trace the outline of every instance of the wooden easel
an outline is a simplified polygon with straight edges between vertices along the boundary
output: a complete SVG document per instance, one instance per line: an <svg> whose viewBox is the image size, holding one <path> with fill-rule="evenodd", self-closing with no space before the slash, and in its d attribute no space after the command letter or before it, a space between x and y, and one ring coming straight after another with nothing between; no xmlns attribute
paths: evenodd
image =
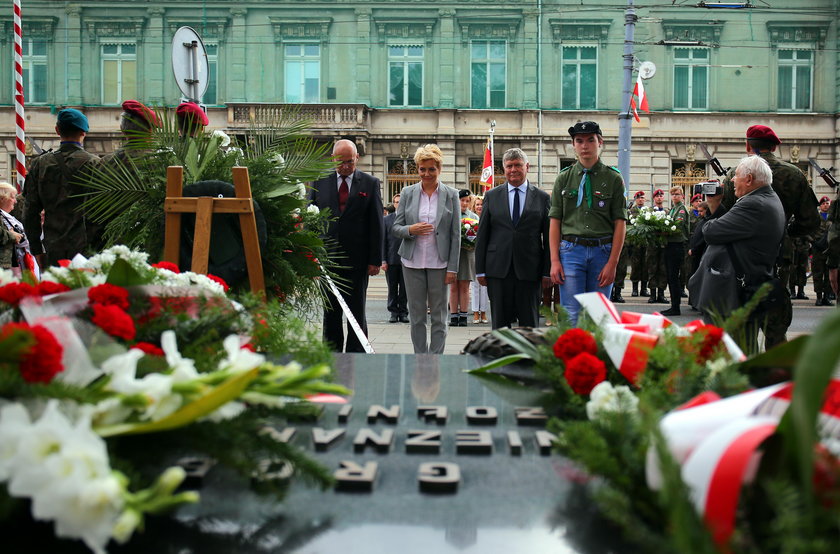
<svg viewBox="0 0 840 554"><path fill-rule="evenodd" d="M255 292L265 292L265 285L248 169L244 167L234 167L232 171L236 198L200 197L183 197L183 166L169 166L167 170L167 195L164 206L165 216L165 229L164 260L175 264L179 262L181 227L181 213L196 213L194 240L191 271L206 274L208 269L211 225L213 213L239 214L239 218L251 291Z"/></svg>

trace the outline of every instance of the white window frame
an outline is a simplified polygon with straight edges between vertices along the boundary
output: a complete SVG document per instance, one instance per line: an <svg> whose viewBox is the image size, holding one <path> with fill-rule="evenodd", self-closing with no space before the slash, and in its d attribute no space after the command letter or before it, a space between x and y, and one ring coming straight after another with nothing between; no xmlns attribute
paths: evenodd
<svg viewBox="0 0 840 554"><path fill-rule="evenodd" d="M776 62L777 60L777 89L781 86L778 81L779 71L783 66L792 67L791 98L795 105L797 85L797 76L796 67L809 66L809 96L807 108L797 108L793 106L777 106L778 111L791 112L813 112L814 94L815 60L816 54L816 50L812 48L794 47L782 47L780 46L777 51ZM810 53L810 60L781 60L777 53L782 51L791 51L796 57L796 53L806 51ZM778 89L776 97L778 102L779 93Z"/></svg>
<svg viewBox="0 0 840 554"><path fill-rule="evenodd" d="M299 92L301 104L321 103L322 88L323 62L322 58L323 48L322 44L318 41L296 40L291 40L282 43L283 51L283 89L284 101L291 103L295 102L288 99L288 89L289 85L287 75L287 67L292 63L296 63L300 65L302 70L300 74L302 78L298 84L300 88ZM306 101L305 76L305 62L317 60L315 56L308 57L302 52L300 56L295 56L290 59L286 52L287 46L301 46L303 50L307 46L318 46L318 52L317 58L318 66L318 97L313 101Z"/></svg>
<svg viewBox="0 0 840 554"><path fill-rule="evenodd" d="M49 42L45 39L30 39L24 38L22 42L22 69L26 72L26 77L23 82L24 92L24 97L27 104L47 104L49 100L49 75L48 60ZM43 66L45 69L45 89L43 92L43 99L35 100L33 96L32 91L36 90L34 84L34 72L33 70L35 66ZM33 42L37 42L35 41L44 43L46 49L46 53L42 55L33 54Z"/></svg>
<svg viewBox="0 0 840 554"><path fill-rule="evenodd" d="M473 109L472 102L472 80L473 78L472 67L474 63L485 63L487 67L487 80L485 88L485 108L477 108L480 109L503 109L507 106L508 96L507 78L509 61L509 45L507 40L503 39L483 39L479 40L470 40L469 63L470 86L469 90L470 106ZM498 62L498 59L489 57L489 45L492 43L503 43L505 48L504 65L504 100L501 107L495 107L491 106L491 95L490 74L489 67L491 63ZM488 53L484 58L473 58L473 46L477 43L482 43L486 45L485 51Z"/></svg>
<svg viewBox="0 0 840 554"><path fill-rule="evenodd" d="M712 53L711 48L700 46L691 46L689 47L675 47L673 52L674 68L674 110L708 111L709 107L710 101L709 95L711 76L711 57ZM693 93L695 85L693 82L694 78L693 68L698 66L706 67L705 92L706 103L703 107L693 106L692 103ZM687 106L677 106L676 99L676 73L677 67L688 67L688 77ZM705 59L693 59L693 53L696 50L702 50L706 51L707 55ZM677 58L677 52L688 51L691 55L687 58Z"/></svg>
<svg viewBox="0 0 840 554"><path fill-rule="evenodd" d="M109 105L117 105L127 96L123 89L123 62L128 61L133 61L135 65L135 86L136 90L130 96L136 96L139 92L139 79L138 74L139 66L137 54L138 47L137 42L133 41L117 40L103 40L100 44L100 88L102 103ZM112 104L106 102L105 81L105 65L106 61L117 61L117 81L116 102ZM116 54L106 54L104 50L106 46L117 46L118 50ZM122 46L134 46L134 53L130 54L122 54Z"/></svg>
<svg viewBox="0 0 840 554"><path fill-rule="evenodd" d="M215 53L213 54L207 53L208 69L208 87L209 89L210 69L210 65L215 64L216 71L214 76L215 84L216 97L213 103L208 104L206 100L202 99L202 103L210 105L219 105L219 99L220 95L218 74L219 75L218 55L219 49L219 44L214 41L204 41L206 51L208 46L216 47Z"/></svg>
<svg viewBox="0 0 840 554"><path fill-rule="evenodd" d="M387 68L388 80L388 101L387 106L392 107L415 108L421 107L425 105L425 59L426 49L423 44L413 43L393 43L388 45L388 64ZM408 103L409 92L408 63L420 63L421 69L421 97L420 104L414 105ZM390 92L392 87L391 78L391 66L393 63L402 64L404 73L403 86L403 96L404 100L402 104L391 103ZM420 48L422 52L420 56L410 56L407 51L402 56L391 56L391 48L408 48L416 47Z"/></svg>
<svg viewBox="0 0 840 554"><path fill-rule="evenodd" d="M598 109L599 67L599 58L600 52L597 44L561 44L561 63L560 74L561 84L560 88L561 96L561 108L569 110L581 110ZM580 67L584 64L589 65L594 63L595 67L595 76L596 78L594 96L595 94L595 103L594 107L581 108L581 80ZM562 81L566 65L576 65L576 98L574 108L567 107L563 93L563 88ZM575 48L579 50L585 48L594 48L596 55L594 60L584 60L579 57L580 53L578 51L578 58L567 62L565 56L565 48Z"/></svg>

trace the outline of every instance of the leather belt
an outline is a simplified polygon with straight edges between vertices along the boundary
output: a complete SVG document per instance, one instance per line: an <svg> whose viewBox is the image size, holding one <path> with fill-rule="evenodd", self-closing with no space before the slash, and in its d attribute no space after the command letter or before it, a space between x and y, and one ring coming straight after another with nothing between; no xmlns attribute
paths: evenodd
<svg viewBox="0 0 840 554"><path fill-rule="evenodd" d="M612 243L612 236L597 238L587 238L570 235L563 235L562 240L564 240L581 246L590 247L594 247L601 246Z"/></svg>

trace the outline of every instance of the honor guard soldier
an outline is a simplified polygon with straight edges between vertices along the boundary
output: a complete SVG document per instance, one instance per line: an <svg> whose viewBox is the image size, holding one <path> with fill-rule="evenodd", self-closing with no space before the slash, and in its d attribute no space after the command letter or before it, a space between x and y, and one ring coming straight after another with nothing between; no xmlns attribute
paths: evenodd
<svg viewBox="0 0 840 554"><path fill-rule="evenodd" d="M630 245L625 244L625 248L629 250L629 261L631 269L632 297L644 296L648 296L647 283L648 277L645 262L646 250L646 246L640 244ZM637 191L634 195L633 205L629 209L630 216L634 218L638 216L642 208L645 204L646 200L644 191Z"/></svg>
<svg viewBox="0 0 840 554"><path fill-rule="evenodd" d="M648 244L646 247L646 253L645 264L647 268L648 276L648 285L650 289L650 296L647 303L667 303L668 301L663 294L667 283L664 255L665 247L654 244ZM665 211L664 204L665 192L661 189L655 189L653 196L653 211Z"/></svg>

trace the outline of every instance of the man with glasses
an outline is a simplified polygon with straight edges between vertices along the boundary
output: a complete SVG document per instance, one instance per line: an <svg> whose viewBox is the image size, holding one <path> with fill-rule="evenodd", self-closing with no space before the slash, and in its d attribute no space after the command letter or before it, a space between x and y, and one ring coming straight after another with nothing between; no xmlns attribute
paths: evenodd
<svg viewBox="0 0 840 554"><path fill-rule="evenodd" d="M349 140L338 140L333 149L333 158L337 165L336 170L326 177L312 183L309 200L321 210L329 209L333 217L324 235L329 241L331 259L339 266L334 269L339 279L337 284L343 297L362 330L367 335L365 307L369 277L379 273L383 257L383 211L379 179L355 169L359 155L355 144ZM348 325L346 347L344 333L343 312L335 297L328 290L324 312L323 339L337 352L365 352L364 348L353 330Z"/></svg>

